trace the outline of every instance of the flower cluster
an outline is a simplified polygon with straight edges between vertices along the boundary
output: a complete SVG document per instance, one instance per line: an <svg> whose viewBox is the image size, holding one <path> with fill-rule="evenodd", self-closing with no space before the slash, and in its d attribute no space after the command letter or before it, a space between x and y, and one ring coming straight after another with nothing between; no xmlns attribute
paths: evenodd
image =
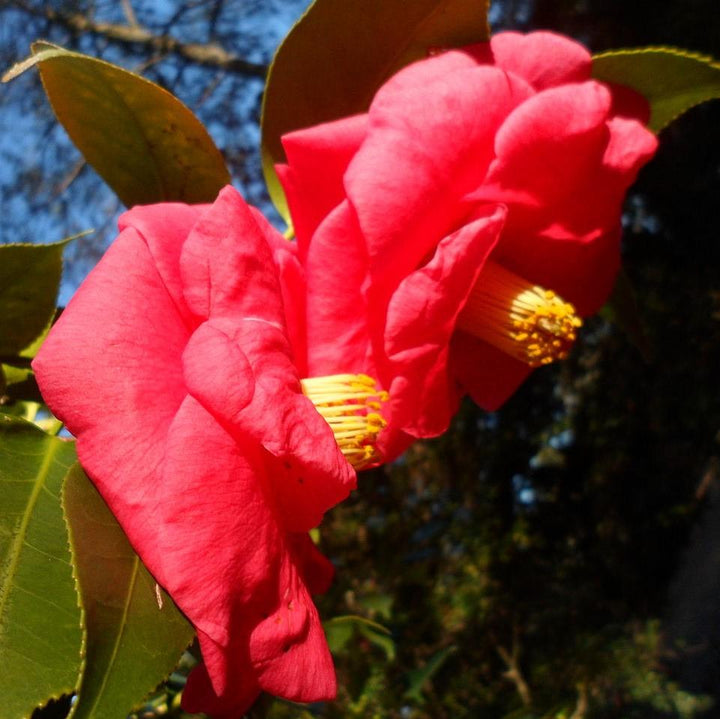
<svg viewBox="0 0 720 719"><path fill-rule="evenodd" d="M333 569L307 535L356 485L355 471L390 460L417 438L443 433L465 392L487 409L499 407L533 368L566 357L584 315L595 312L606 299L619 264L620 211L624 193L657 144L645 125L648 105L638 95L590 80L590 55L578 44L551 33L502 33L488 43L438 53L397 73L378 91L367 113L295 132L283 138L289 162L278 168L288 199L298 240L288 243L229 186L208 206L165 204L133 208L120 219L120 235L54 327L33 366L48 405L78 439L79 458L151 572L197 629L204 661L190 676L183 700L186 708L220 717L238 717L263 690L298 702L333 698L336 676L311 594L326 589Z"/></svg>

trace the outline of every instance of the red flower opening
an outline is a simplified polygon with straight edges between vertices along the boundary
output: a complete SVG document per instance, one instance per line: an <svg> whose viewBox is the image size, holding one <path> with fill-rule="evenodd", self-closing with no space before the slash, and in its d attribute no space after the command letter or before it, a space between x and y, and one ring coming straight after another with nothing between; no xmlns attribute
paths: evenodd
<svg viewBox="0 0 720 719"><path fill-rule="evenodd" d="M346 371L371 373L390 394L389 425L383 440L390 457L416 438L443 433L464 392L486 409L497 409L536 365L565 355L581 317L596 312L607 298L619 266L620 213L625 192L656 147L657 140L644 126L649 112L645 100L626 88L613 88L591 79L591 56L579 43L549 32L529 34L499 33L489 42L436 54L401 70L379 89L367 113L294 132L283 137L288 163L277 167L290 207L306 283L307 356L308 374L325 374L343 360ZM497 333L501 310L507 314L510 330ZM527 299L538 311L532 320L520 307ZM499 273L518 289L513 295Z"/></svg>
<svg viewBox="0 0 720 719"><path fill-rule="evenodd" d="M288 337L282 299L271 249L277 233L230 188L224 189L211 207L164 204L134 208L121 217L119 236L69 304L33 364L47 404L77 438L79 458L150 571L197 629L205 663L191 674L184 697L188 709L230 717L239 716L262 690L301 702L334 697L335 673L311 592L325 590L333 570L305 534L355 486L355 472L343 455L329 424L304 394Z"/></svg>

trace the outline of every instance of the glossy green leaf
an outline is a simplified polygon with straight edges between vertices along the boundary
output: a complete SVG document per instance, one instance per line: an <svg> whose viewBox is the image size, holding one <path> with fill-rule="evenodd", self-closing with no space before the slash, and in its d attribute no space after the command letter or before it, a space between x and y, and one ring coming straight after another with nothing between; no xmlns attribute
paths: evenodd
<svg viewBox="0 0 720 719"><path fill-rule="evenodd" d="M166 594L158 587L133 550L122 530L98 493L77 464L68 474L63 491L63 502L70 531L72 554L84 612L86 636L86 653L78 699L71 715L72 719L124 719L130 709L169 675L193 637L193 629Z"/></svg>
<svg viewBox="0 0 720 719"><path fill-rule="evenodd" d="M273 166L285 159L280 140L283 133L366 110L375 92L386 79L408 63L426 56L431 48L451 48L485 40L490 36L487 20L488 0L335 0L315 0L278 49L269 72L263 104L262 121L262 147L264 172L271 196L282 215L288 219L286 203Z"/></svg>
<svg viewBox="0 0 720 719"><path fill-rule="evenodd" d="M0 357L17 355L45 331L53 316L62 270L62 253L67 240L56 243L44 245L16 244L0 245Z"/></svg>
<svg viewBox="0 0 720 719"><path fill-rule="evenodd" d="M346 615L333 618L323 623L323 626L330 649L334 652L342 651L347 645L356 632L362 636L368 641L384 651L389 662L395 659L395 644L388 629L377 623L357 615Z"/></svg>
<svg viewBox="0 0 720 719"><path fill-rule="evenodd" d="M10 70L3 78L6 82L33 65L38 65L45 90L56 116L82 154L127 206L166 201L181 201L189 203L211 202L230 177L221 154L198 118L172 94L140 76L106 62L42 42L33 44L33 56Z"/></svg>
<svg viewBox="0 0 720 719"><path fill-rule="evenodd" d="M720 97L720 64L711 58L674 48L654 48L650 47L606 52L593 57L593 76L600 80L617 83L631 87L647 98L651 107L650 128L657 133L687 110L703 102Z"/></svg>
<svg viewBox="0 0 720 719"><path fill-rule="evenodd" d="M72 575L70 553L60 500L61 486L68 469L75 461L74 443L44 434L31 423L0 414L0 604L0 665L2 673L1 716L5 719L18 719L30 716L34 707L43 704L50 698L74 692L80 672L82 635L79 605Z"/></svg>

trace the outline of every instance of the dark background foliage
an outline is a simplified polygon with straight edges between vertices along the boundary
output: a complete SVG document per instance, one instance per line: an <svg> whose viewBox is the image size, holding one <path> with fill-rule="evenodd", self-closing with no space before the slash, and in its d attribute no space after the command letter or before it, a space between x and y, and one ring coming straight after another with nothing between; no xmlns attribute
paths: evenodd
<svg viewBox="0 0 720 719"><path fill-rule="evenodd" d="M390 636L373 629L331 630L341 686L338 702L304 709L279 702L255 710L273 717L526 718L720 717L720 315L720 102L695 108L661 134L661 148L628 197L625 216L624 267L633 288L644 335L630 338L606 313L588 322L569 361L536 372L499 413L487 414L466 403L446 437L416 446L394 465L365 473L353 498L333 511L321 530L321 546L339 567L335 586L319 603L324 618L355 614L388 627ZM259 174L257 117L262 68L205 66L160 46L118 42L104 33L79 29L66 19L74 14L120 24L132 23L124 3L37 2L0 2L0 57L5 66L26 55L29 42L38 36L138 69L175 92L203 119L226 156L238 184L250 200L267 207ZM94 225L100 231L71 249L64 293L66 297L109 242L118 206L55 125L36 83L25 77L4 88L1 183L2 241L51 241ZM495 28L550 28L578 37L594 51L626 46L673 44L720 57L720 18L715 0L658 0L652 7L613 0L497 1L491 15ZM196 1L171 4L146 0L131 3L138 22L157 35L170 34L186 42L217 43L232 55L262 66L303 2Z"/></svg>

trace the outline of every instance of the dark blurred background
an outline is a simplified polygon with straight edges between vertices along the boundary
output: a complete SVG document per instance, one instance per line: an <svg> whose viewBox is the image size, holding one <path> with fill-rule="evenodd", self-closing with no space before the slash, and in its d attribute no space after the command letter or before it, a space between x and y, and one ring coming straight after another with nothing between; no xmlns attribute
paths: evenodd
<svg viewBox="0 0 720 719"><path fill-rule="evenodd" d="M336 703L302 708L281 702L255 709L272 717L341 717L541 719L720 717L720 119L719 100L691 110L661 134L661 148L629 194L625 213L624 268L634 292L639 329L627 334L608 311L587 322L568 361L536 372L499 413L487 414L466 403L445 437L416 446L394 465L363 474L354 498L334 510L321 528L321 546L339 568L333 590L319 601L339 670L340 695ZM258 118L263 69L280 39L305 6L304 0L150 0L51 2L0 1L0 63L5 67L27 55L30 41L40 37L134 68L178 94L206 123L246 197L270 213L260 174ZM81 159L54 120L36 79L30 72L0 90L0 240L47 242L93 227L97 231L69 249L63 303L112 239L119 204ZM553 29L580 39L595 52L626 46L675 45L720 58L720 14L716 0L658 0L651 5L613 0L496 1L490 14L494 29ZM169 35L184 43L217 44L228 53L226 65L203 65L156 39ZM118 39L118 25L150 31L133 43ZM139 715L156 716L150 703ZM336 619L350 614L368 621Z"/></svg>

